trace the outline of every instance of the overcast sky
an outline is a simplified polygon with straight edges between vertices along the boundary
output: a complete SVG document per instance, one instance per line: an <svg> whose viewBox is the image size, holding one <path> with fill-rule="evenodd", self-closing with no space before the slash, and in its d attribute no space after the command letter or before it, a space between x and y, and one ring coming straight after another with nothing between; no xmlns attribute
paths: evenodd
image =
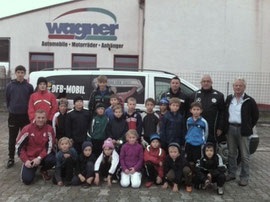
<svg viewBox="0 0 270 202"><path fill-rule="evenodd" d="M39 8L64 2L71 1L69 0L1 0L0 13L0 18L7 16L8 16L26 11L27 11Z"/></svg>

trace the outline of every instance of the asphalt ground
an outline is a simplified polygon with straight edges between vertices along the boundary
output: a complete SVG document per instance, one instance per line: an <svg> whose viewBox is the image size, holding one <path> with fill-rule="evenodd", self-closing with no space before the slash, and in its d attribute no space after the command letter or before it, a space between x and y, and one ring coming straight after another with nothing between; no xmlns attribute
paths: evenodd
<svg viewBox="0 0 270 202"><path fill-rule="evenodd" d="M104 182L101 186L93 186L86 188L79 186L69 186L69 187L53 185L51 181L44 181L38 171L35 180L33 184L28 186L24 185L20 179L21 162L16 156L15 160L16 162L14 168L6 169L6 165L8 158L8 140L7 113L2 112L0 115L0 135L1 133L0 143L0 201L6 202L17 201L21 202L25 201L38 202L47 201L106 201L111 202L115 201L130 202L146 201L156 202L165 201L167 202L180 201L242 201L247 202L252 201L270 201L270 137L269 133L270 129L270 124L264 122L258 125L257 128L260 139L260 143L256 152L251 156L250 169L250 178L248 186L242 188L238 184L239 178L233 181L226 183L224 187L225 192L223 196L218 196L214 187L206 190L197 190L193 188L192 193L187 193L182 185L179 192L173 193L170 189L164 190L159 186L154 185L149 188L145 188L143 184L139 189L127 188L122 188L119 184L115 184L109 189ZM49 172L53 175L53 170Z"/></svg>

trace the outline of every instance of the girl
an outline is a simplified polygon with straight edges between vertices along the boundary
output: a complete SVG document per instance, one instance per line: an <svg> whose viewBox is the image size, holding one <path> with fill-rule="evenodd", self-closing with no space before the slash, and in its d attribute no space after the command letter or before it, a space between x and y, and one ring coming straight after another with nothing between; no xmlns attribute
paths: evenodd
<svg viewBox="0 0 270 202"><path fill-rule="evenodd" d="M121 174L121 179L120 183L122 187L127 187L131 184L132 188L136 188L140 187L141 181L141 175L140 170L142 166L143 162L143 150L142 146L138 143L138 134L136 130L132 129L131 129L127 131L126 136L126 141L127 141L122 147L120 153L120 163L122 171Z"/></svg>
<svg viewBox="0 0 270 202"><path fill-rule="evenodd" d="M76 162L77 158L77 154L76 150L72 147L72 140L66 137L62 137L58 142L58 146L59 150L56 155L56 166L55 175L53 179L54 184L61 185L66 184L64 185L68 185L70 184L73 177L73 172Z"/></svg>
<svg viewBox="0 0 270 202"><path fill-rule="evenodd" d="M72 184L74 185L78 185L84 183L86 183L87 186L90 186L94 178L94 163L96 159L94 155L92 153L92 143L88 141L84 141L82 145L82 154L80 154L78 158L76 167L75 171L75 175L72 180Z"/></svg>
<svg viewBox="0 0 270 202"><path fill-rule="evenodd" d="M109 138L105 140L102 149L103 147L103 151L98 158L95 164L95 179L94 183L97 185L99 184L100 180L99 178L100 176L105 177L108 186L111 187L112 183L112 182L116 182L116 173L119 162L119 156L115 149L114 150L114 145L112 140L113 139ZM114 178L113 180L111 179Z"/></svg>

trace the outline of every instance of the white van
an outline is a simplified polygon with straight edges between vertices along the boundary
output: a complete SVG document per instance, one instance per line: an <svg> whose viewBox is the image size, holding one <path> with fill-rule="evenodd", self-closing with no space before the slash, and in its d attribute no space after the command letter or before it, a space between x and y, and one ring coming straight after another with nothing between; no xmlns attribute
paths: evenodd
<svg viewBox="0 0 270 202"><path fill-rule="evenodd" d="M46 77L48 82L48 88L57 98L60 94L65 92L69 102L69 108L72 108L73 104L73 98L78 95L82 96L84 100L84 106L88 108L88 101L91 93L97 86L97 77L100 75L106 75L108 78L108 84L117 95L126 103L127 97L136 97L137 103L136 109L143 110L145 109L144 104L145 100L150 97L155 99L158 103L163 92L167 91L170 85L170 79L177 75L167 72L150 70L146 71L124 71L102 70L64 70L58 69L51 71L42 71L32 72L29 77L29 82L35 87L39 77ZM181 80L181 89L183 93L190 94L199 88L182 79Z"/></svg>

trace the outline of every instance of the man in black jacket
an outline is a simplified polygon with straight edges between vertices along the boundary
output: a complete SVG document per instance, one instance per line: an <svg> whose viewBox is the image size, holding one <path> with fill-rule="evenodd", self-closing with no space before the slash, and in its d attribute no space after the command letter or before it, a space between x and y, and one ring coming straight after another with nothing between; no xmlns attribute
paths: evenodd
<svg viewBox="0 0 270 202"><path fill-rule="evenodd" d="M204 75L201 80L201 89L195 92L194 93L191 97L190 101L192 102L196 101L201 103L202 105L203 111L201 115L208 122L209 132L207 142L211 142L215 144L217 141L217 139L220 139L223 129L224 119L223 121L224 115L225 104L224 101L224 95L220 92L212 88L212 80L210 76L211 75Z"/></svg>
<svg viewBox="0 0 270 202"><path fill-rule="evenodd" d="M227 133L227 140L229 153L229 157L228 161L229 165L229 170L228 174L226 178L227 181L234 180L236 176L237 166L237 160L238 148L240 149L241 159L241 169L239 185L241 186L245 186L248 184L249 172L249 137L253 132L253 128L256 124L258 120L259 116L258 108L255 100L244 92L246 87L246 81L242 78L238 78L234 81L233 86L234 94L228 96L226 100L225 121Z"/></svg>
<svg viewBox="0 0 270 202"><path fill-rule="evenodd" d="M181 82L179 78L179 77L176 76L172 78L170 82L170 88L165 92L161 95L161 98L165 98L168 100L169 100L174 97L179 98L181 102L180 108L179 110L182 116L186 119L188 114L189 106L188 95L184 94L181 90L180 84L181 86Z"/></svg>

